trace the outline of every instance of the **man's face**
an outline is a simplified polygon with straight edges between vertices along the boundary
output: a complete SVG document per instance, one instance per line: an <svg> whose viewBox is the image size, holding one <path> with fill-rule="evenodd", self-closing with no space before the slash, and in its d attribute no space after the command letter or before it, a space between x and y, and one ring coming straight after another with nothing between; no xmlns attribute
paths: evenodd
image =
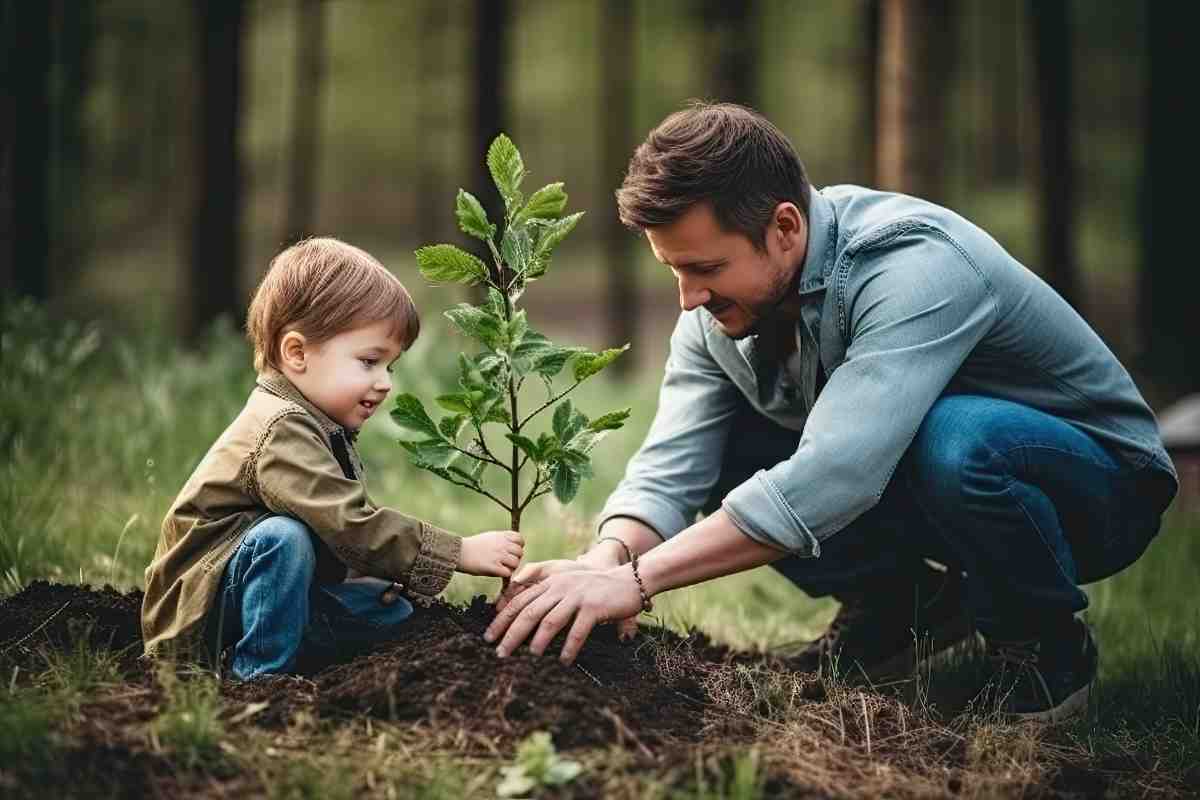
<svg viewBox="0 0 1200 800"><path fill-rule="evenodd" d="M792 203L781 203L767 228L765 252L756 249L750 239L743 234L722 230L709 203L697 203L671 224L646 229L646 235L657 260L670 267L678 282L681 309L688 310L703 306L711 313L727 336L737 339L754 333L761 321L772 313L785 298L803 261L807 243L807 226L798 209Z"/></svg>

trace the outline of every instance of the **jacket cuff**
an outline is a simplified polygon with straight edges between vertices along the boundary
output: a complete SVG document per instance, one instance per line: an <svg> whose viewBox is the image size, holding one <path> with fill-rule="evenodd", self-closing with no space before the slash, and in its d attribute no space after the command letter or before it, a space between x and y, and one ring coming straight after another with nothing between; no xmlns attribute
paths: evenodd
<svg viewBox="0 0 1200 800"><path fill-rule="evenodd" d="M422 521L419 552L404 583L406 592L414 602L429 607L433 598L445 589L459 563L462 543L462 538Z"/></svg>
<svg viewBox="0 0 1200 800"><path fill-rule="evenodd" d="M764 545L780 548L800 557L819 557L821 552L818 540L787 502L783 494L764 471L759 471L756 475L733 489L726 497L722 507L734 523L744 534Z"/></svg>
<svg viewBox="0 0 1200 800"><path fill-rule="evenodd" d="M631 494L622 496L612 496L601 511L597 526L597 532L613 517L629 517L637 520L652 528L665 542L688 526L688 521L678 509L664 502L655 496L646 494Z"/></svg>

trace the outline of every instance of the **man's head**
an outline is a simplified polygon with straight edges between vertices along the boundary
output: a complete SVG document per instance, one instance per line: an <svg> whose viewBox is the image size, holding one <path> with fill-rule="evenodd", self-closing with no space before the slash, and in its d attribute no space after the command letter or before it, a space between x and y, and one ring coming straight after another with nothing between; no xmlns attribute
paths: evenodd
<svg viewBox="0 0 1200 800"><path fill-rule="evenodd" d="M665 119L635 151L622 187L617 191L619 215L626 226L645 231L657 258L672 268L680 283L680 303L684 309L705 305L728 335L737 338L753 332L760 321L781 304L802 265L807 244L807 218L810 188L802 163L787 138L764 117L746 108L730 104L696 104Z"/></svg>
<svg viewBox="0 0 1200 800"><path fill-rule="evenodd" d="M255 367L260 371L269 366L282 371L310 402L344 427L358 430L381 404L391 389L390 365L417 339L420 321L410 296L401 282L367 252L333 238L310 238L286 249L273 259L249 307L246 332L255 350Z"/></svg>

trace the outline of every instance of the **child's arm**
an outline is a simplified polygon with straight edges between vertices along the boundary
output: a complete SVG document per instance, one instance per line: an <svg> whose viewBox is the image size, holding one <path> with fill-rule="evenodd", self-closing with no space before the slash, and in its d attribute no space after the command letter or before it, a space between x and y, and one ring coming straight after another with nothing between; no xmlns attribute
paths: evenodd
<svg viewBox="0 0 1200 800"><path fill-rule="evenodd" d="M460 563L464 540L431 524L389 508L376 508L369 500L361 482L346 477L330 449L325 433L310 416L300 411L285 414L271 424L245 472L246 489L273 512L294 517L308 525L345 565L364 574L402 583L410 593L430 598L441 592Z"/></svg>

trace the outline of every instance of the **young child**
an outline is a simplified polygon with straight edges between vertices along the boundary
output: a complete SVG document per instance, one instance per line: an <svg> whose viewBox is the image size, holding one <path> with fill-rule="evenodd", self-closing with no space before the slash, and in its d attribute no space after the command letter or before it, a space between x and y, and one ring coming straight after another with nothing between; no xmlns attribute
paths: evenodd
<svg viewBox="0 0 1200 800"><path fill-rule="evenodd" d="M362 482L364 468L353 443L359 429L383 404L391 388L390 367L419 335L419 317L404 286L367 252L332 238L312 238L276 255L250 306L246 325L259 377L245 407L209 450L177 497L163 523L155 557L146 571L142 623L146 654L172 651L214 658L232 646L231 670L239 678L290 671L302 650L367 644L413 612L399 592L426 603L443 590L455 570L476 575L509 577L524 553L519 532L491 531L462 538L399 511L372 503Z"/></svg>

